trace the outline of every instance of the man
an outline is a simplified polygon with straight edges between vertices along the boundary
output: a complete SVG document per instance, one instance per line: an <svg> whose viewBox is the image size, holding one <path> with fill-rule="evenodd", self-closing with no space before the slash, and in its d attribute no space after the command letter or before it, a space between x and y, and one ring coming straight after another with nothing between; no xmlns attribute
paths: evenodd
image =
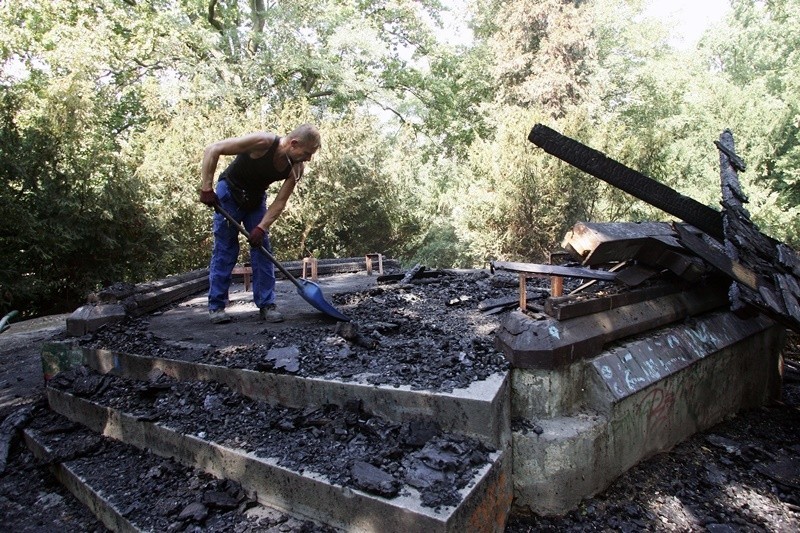
<svg viewBox="0 0 800 533"><path fill-rule="evenodd" d="M303 174L305 165L321 146L319 130L311 124L303 124L284 137L267 132L258 132L214 142L205 148L201 172L200 202L210 206L220 205L249 231L249 241L252 247L265 246L270 252L269 230L284 210L289 198ZM213 220L214 242L210 266L208 306L211 323L225 323L231 321L225 310L228 301L232 272L239 254L238 229L227 221L221 213L215 212ZM275 305L275 283L274 266L263 253L251 248L250 256L253 273L253 300L260 310L260 317L269 322L281 322L284 318ZM235 155L235 158L220 176L215 192L213 188L213 179L220 155ZM283 182L277 195L267 210L265 201L268 185L279 181Z"/></svg>

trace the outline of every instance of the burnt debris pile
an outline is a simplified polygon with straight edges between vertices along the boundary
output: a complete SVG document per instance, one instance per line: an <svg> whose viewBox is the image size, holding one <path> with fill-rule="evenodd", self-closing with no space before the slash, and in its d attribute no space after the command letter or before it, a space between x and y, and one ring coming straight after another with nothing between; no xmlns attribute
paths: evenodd
<svg viewBox="0 0 800 533"><path fill-rule="evenodd" d="M748 200L740 185L738 174L746 168L744 161L736 154L732 132L725 130L715 142L720 158L721 211L706 206L598 152L537 123L529 134L529 140L549 153L683 221L670 224L647 223L637 224L578 224L563 242L565 249L585 267L611 266L617 281L629 287L636 287L665 273L685 283L704 282L710 278L721 278L727 285L731 310L745 318L760 313L796 331L800 331L800 257L794 249L762 233L751 220L745 205Z"/></svg>
<svg viewBox="0 0 800 533"><path fill-rule="evenodd" d="M105 497L103 522L145 529L172 530L195 527L212 530L219 524L236 524L242 531L266 529L252 522L265 514L269 522L348 530L463 531L487 519L478 529L495 530L506 522L512 494L508 445L508 363L492 337L502 317L479 304L513 296L519 286L515 276L475 271L417 269L364 277L352 290L330 291L333 302L353 319L345 324L321 319L304 308L285 307L289 319L283 324L264 324L237 312L248 298L240 293L231 304L232 323L209 331L201 295L186 296L152 313L108 322L95 330L54 341L44 352L49 416L60 416L55 426L77 424L95 438L90 446L75 446L75 453L52 462L103 491L99 476L83 476L74 461L90 461L107 477L116 468L99 455L111 438L131 454L146 457L151 467L138 475L126 492L146 491L135 505L115 496ZM198 489L164 501L165 493L149 489L152 479L171 487L176 477ZM43 441L47 431L30 431L29 442ZM529 288L543 297L547 291L534 279Z"/></svg>
<svg viewBox="0 0 800 533"><path fill-rule="evenodd" d="M162 357L302 377L364 382L375 385L407 386L417 390L448 392L506 370L507 365L501 353L494 347L493 334L498 324L498 317L481 309L481 303L516 293L517 281L511 276L492 276L484 271L425 270L407 284L396 281L402 274L389 274L376 280L377 286L365 290L332 295L332 302L353 318L351 322L316 329L295 321L276 334L272 329L260 327L250 338L237 339L235 344L221 343L217 346L172 342L151 333L147 317L110 325L79 340L86 347Z"/></svg>
<svg viewBox="0 0 800 533"><path fill-rule="evenodd" d="M296 472L312 472L339 486L355 488L387 498L397 497L406 484L420 489L423 506L436 507L458 504L460 499L456 491L463 488L489 461L489 449L475 439L444 433L433 421L427 424L419 422L395 423L365 412L359 402L351 402L342 407L331 404L300 409L273 406L262 400L254 400L215 382L180 382L159 373L154 373L154 379L144 382L99 373L82 366L59 374L49 384L52 389L133 418L149 430L145 423L157 424L176 432L232 449L239 449L254 457L276 460L278 465Z"/></svg>

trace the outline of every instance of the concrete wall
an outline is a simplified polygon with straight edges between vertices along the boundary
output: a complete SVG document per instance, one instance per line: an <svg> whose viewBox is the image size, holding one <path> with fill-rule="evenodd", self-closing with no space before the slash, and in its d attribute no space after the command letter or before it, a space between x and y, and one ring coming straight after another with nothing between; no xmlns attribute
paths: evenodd
<svg viewBox="0 0 800 533"><path fill-rule="evenodd" d="M588 361L575 363L566 370L548 372L514 369L512 376L512 411L515 416L533 421L543 430L541 434L532 431L515 430L512 435L515 509L546 515L559 515L577 507L582 499L590 497L605 489L613 480L640 461L656 453L667 450L694 433L708 428L740 410L760 405L779 392L779 354L785 340L784 329L763 318L744 321L727 312L710 314L617 346Z"/></svg>

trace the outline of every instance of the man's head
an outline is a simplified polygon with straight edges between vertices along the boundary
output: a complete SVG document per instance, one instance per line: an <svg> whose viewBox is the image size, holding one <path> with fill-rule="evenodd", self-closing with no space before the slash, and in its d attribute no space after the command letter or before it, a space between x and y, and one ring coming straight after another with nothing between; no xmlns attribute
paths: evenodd
<svg viewBox="0 0 800 533"><path fill-rule="evenodd" d="M296 128L286 136L287 146L286 151L288 157L292 163L310 161L312 157L321 146L321 140L319 131L313 124L302 124Z"/></svg>

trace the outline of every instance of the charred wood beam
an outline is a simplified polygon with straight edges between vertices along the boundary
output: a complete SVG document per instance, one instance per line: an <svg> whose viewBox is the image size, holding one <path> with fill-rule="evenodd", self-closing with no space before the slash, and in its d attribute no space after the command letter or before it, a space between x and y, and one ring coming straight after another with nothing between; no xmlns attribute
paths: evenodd
<svg viewBox="0 0 800 533"><path fill-rule="evenodd" d="M722 218L720 212L681 194L671 188L612 159L601 153L559 133L541 124L535 124L528 137L529 141L562 160L680 219L693 225L721 242L724 238Z"/></svg>
<svg viewBox="0 0 800 533"><path fill-rule="evenodd" d="M399 283L404 284L410 283L410 281L416 278L425 271L426 267L420 264L417 264L409 270L408 270Z"/></svg>
<svg viewBox="0 0 800 533"><path fill-rule="evenodd" d="M546 369L564 368L579 360L595 357L611 342L680 321L690 316L702 314L726 305L728 301L724 286L708 283L689 291L683 291L599 312L560 321L553 318L542 320L532 320L520 311L509 315L496 335L496 345L515 368Z"/></svg>
<svg viewBox="0 0 800 533"><path fill-rule="evenodd" d="M706 242L699 236L693 234L680 224L675 224L675 229L679 236L683 245L688 249L720 271L725 274L733 280L753 290L757 291L761 283L757 274L737 261L733 260L720 250L715 248L710 244Z"/></svg>
<svg viewBox="0 0 800 533"><path fill-rule="evenodd" d="M637 289L600 297L588 297L584 295L572 295L548 298L544 305L544 313L558 320L564 320L610 310L620 307L654 299L686 290L686 284L675 283L655 286L642 289Z"/></svg>
<svg viewBox="0 0 800 533"><path fill-rule="evenodd" d="M522 273L569 277L607 281L616 281L616 274L612 272L585 268L569 267L553 265L512 262L507 262L495 261L490 264L495 269L504 270Z"/></svg>
<svg viewBox="0 0 800 533"><path fill-rule="evenodd" d="M744 162L736 155L733 134L728 130L724 130L716 144L720 151L720 167L725 253L733 264L740 264L754 273L758 280L756 288L736 278L729 291L733 311L745 309L748 304L796 331L800 331L800 282L798 282L796 265L800 264L797 254L784 244L761 233L750 219L750 214L743 205L749 201L739 185L738 172L744 169Z"/></svg>

